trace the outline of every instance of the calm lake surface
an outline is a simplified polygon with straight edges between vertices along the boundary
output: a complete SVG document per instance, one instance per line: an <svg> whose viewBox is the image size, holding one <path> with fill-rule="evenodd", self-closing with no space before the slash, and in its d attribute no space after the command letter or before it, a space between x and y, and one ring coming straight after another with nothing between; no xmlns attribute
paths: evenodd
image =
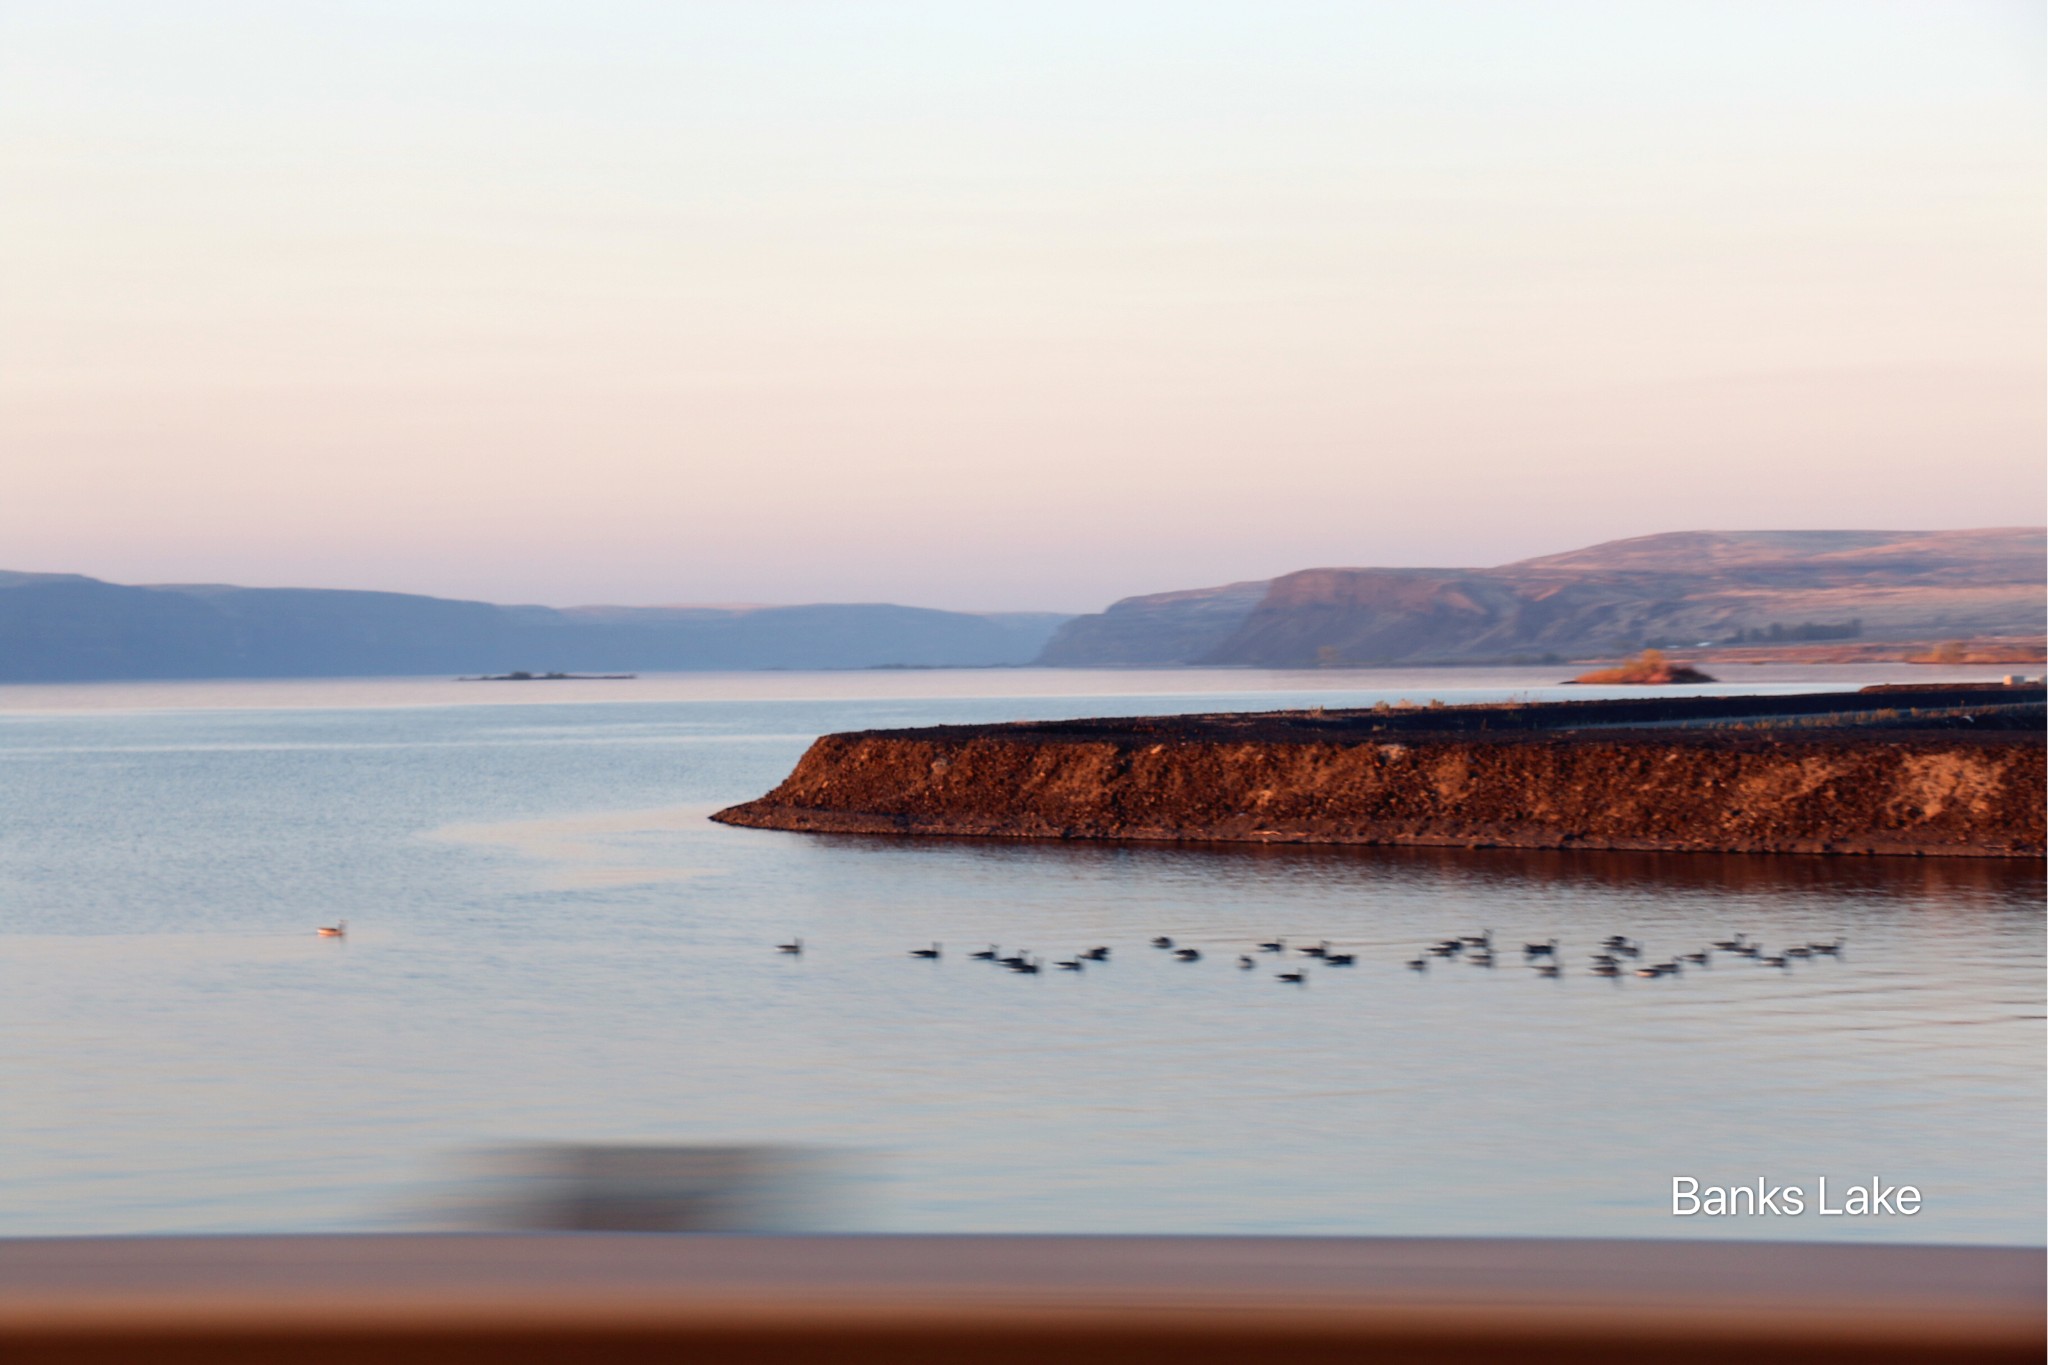
<svg viewBox="0 0 2048 1365"><path fill-rule="evenodd" d="M482 684L402 680L0 687L0 1234L365 1229L418 1224L452 1153L506 1141L781 1143L852 1153L843 1225L885 1230L1719 1236L2040 1243L2044 1216L2043 894L2039 862L1128 846L838 839L722 828L704 817L774 786L818 733L863 727L1111 714L1581 695L1547 671L1099 673L1028 671L657 677L622 683ZM1917 1218L1672 1218L1675 1175L1715 1184L1913 1183L1925 1199ZM1740 931L1774 946L1846 935L1845 955L1779 972L1727 957L1675 980L1596 980L1584 967L1601 936L1629 933L1661 959ZM1545 981L1507 952L1496 967L1402 967L1429 940L1489 928L1506 944L1561 938L1567 975ZM1291 988L1235 957L1273 934L1355 950L1360 963ZM1809 689L1918 678L1906 668L1738 669L1719 690ZM1113 961L1083 973L1016 976L965 957L992 942L1054 956L1109 943ZM1189 965L1144 945L1159 933L1204 949ZM799 960L771 948L794 934L808 946ZM345 917L346 941L311 933ZM938 939L943 961L905 955Z"/></svg>

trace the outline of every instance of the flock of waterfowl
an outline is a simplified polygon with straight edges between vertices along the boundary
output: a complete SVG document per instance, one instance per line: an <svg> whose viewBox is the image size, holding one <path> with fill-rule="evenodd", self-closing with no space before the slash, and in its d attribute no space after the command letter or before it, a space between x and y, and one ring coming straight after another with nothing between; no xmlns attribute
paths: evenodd
<svg viewBox="0 0 2048 1365"><path fill-rule="evenodd" d="M1623 935L1610 935L1600 941L1601 951L1590 956L1591 974L1612 979L1628 975L1649 979L1681 975L1686 965L1708 967L1717 952L1754 961L1763 966L1784 969L1794 961L1841 956L1847 940L1839 936L1828 942L1813 941L1771 953L1759 942L1752 941L1742 932L1732 938L1714 941L1706 949L1680 954L1662 962L1645 961L1642 943ZM1460 960L1474 966L1490 968L1497 964L1491 929L1481 933L1438 940L1405 964L1411 971L1427 972L1432 958L1444 961ZM1558 940L1554 938L1542 943L1524 942L1521 952L1523 962L1545 978L1562 975Z"/></svg>
<svg viewBox="0 0 2048 1365"><path fill-rule="evenodd" d="M1842 956L1845 938L1794 945L1773 953L1740 932L1730 939L1718 940L1699 951L1680 954L1662 962L1644 961L1643 944L1624 935L1607 935L1591 958L1591 974L1606 978L1679 976L1686 965L1708 967L1716 952L1754 961L1765 967L1785 969L1794 961ZM1498 960L1490 930L1438 940L1404 965L1410 970L1426 974L1433 959L1492 969ZM1336 951L1329 940L1290 949L1284 937L1254 944L1256 953L1238 953L1235 963L1240 970L1257 970L1262 956L1288 967L1288 954L1320 961L1325 967L1351 967L1357 964L1357 953ZM1022 949L1007 953L993 944L968 954L969 959L989 962L1018 974L1038 975L1045 964L1042 958ZM1524 942L1520 960L1544 978L1562 976L1558 939L1540 943ZM1098 945L1052 963L1058 971L1079 972L1110 959L1111 947ZM1186 963L1203 961L1203 951L1162 935L1151 938L1150 946ZM1307 982L1306 962L1274 974L1281 984L1300 985ZM944 956L942 943L908 951L912 958L936 961ZM800 957L804 950L801 937L775 946L779 953Z"/></svg>

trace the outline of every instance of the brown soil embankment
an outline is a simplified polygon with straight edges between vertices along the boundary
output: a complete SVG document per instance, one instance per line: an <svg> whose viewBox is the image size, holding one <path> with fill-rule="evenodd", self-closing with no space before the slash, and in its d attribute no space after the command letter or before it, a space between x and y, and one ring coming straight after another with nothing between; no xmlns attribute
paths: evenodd
<svg viewBox="0 0 2048 1365"><path fill-rule="evenodd" d="M1897 689L1818 712L1807 698L1777 699L1783 714L1758 715L1756 698L1673 703L1646 724L1633 702L1393 713L1315 713L1126 719L844 734L821 737L774 792L715 816L727 824L800 831L1064 839L1446 845L1658 850L2040 857L2044 846L2044 756L2037 687L2020 707L1911 705L1931 699Z"/></svg>

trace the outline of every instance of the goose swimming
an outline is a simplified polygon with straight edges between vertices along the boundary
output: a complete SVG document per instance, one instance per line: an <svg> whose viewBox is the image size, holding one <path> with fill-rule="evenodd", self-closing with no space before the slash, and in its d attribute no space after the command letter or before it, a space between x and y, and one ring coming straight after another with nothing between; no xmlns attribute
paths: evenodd
<svg viewBox="0 0 2048 1365"><path fill-rule="evenodd" d="M801 955L803 951L801 938L795 938L791 942L776 945L776 949L779 953L791 955Z"/></svg>
<svg viewBox="0 0 2048 1365"><path fill-rule="evenodd" d="M909 955L916 958L929 959L937 959L942 956L941 945L937 942L933 942L929 948L911 950Z"/></svg>

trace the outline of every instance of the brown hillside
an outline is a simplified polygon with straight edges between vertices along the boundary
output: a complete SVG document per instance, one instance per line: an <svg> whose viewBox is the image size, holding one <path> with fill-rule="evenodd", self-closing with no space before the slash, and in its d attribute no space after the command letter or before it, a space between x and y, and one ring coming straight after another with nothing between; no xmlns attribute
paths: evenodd
<svg viewBox="0 0 2048 1365"><path fill-rule="evenodd" d="M2039 637L2048 598L2047 536L2038 528L1941 532L1815 531L1678 533L1632 539L1486 569L1320 568L1289 574L1259 585L1130 599L1061 627L1040 661L1051 664L1207 663L1286 667L1613 657L1649 647L1839 640L1931 643L1955 638Z"/></svg>

